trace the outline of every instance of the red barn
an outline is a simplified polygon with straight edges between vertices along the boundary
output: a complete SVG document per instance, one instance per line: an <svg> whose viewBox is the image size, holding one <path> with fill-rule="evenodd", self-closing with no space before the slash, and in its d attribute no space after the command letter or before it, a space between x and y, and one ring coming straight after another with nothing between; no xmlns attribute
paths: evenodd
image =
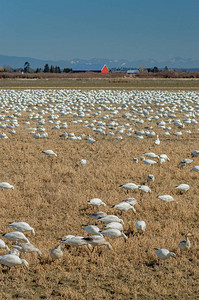
<svg viewBox="0 0 199 300"><path fill-rule="evenodd" d="M109 71L107 67L106 66L105 64L101 71L101 73L109 73Z"/></svg>

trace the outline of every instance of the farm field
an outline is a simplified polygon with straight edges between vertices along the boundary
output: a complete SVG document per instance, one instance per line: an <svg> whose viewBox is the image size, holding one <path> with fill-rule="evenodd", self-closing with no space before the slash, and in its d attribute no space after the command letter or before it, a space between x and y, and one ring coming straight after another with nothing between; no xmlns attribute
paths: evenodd
<svg viewBox="0 0 199 300"><path fill-rule="evenodd" d="M92 77L93 75L92 73L90 78L83 77L87 75L80 75L76 78L58 79L53 78L51 79L0 79L0 88L17 89L33 89L37 88L48 89L54 88L53 89L59 88L63 89L67 88L86 89L90 88L93 89L105 88L116 89L144 89L151 90L155 89L166 90L199 90L199 79L181 79L183 78L175 79L154 79L140 78L122 77L110 78L112 77L96 78Z"/></svg>
<svg viewBox="0 0 199 300"><path fill-rule="evenodd" d="M198 252L199 234L199 224L198 173L189 170L199 164L199 156L191 156L192 151L199 150L199 102L198 81L170 81L146 82L134 89L133 83L122 83L123 90L119 89L120 83L97 82L61 81L36 81L25 81L0 81L0 134L4 133L0 140L1 146L0 158L1 162L0 175L0 182L9 182L15 189L0 189L1 213L0 229L1 235L13 231L8 226L10 222L28 222L35 230L35 236L25 232L26 237L43 253L40 258L37 253L21 253L20 257L26 259L29 264L28 269L23 265L9 269L5 266L0 266L1 279L0 283L2 299L122 299L199 299L199 256ZM76 247L66 245L62 259L53 261L50 256L50 250L59 244L61 238L67 235L87 236L84 225L97 225L102 230L104 226L101 222L89 216L97 210L116 215L124 221L124 232L127 238L106 239L112 246L112 251L105 246L96 247L92 252L87 246ZM137 201L135 213L131 210L122 213L112 207L117 204L133 196ZM148 152L153 152L158 155L166 154L170 159L160 163L158 158L152 159L158 163L152 166L146 164L140 159ZM119 186L131 182L141 185L145 183L151 189L151 193L145 193L138 190L128 192ZM177 257L159 261L154 248L165 248L175 253ZM190 250L181 252L178 245L188 232L192 233ZM138 234L135 225L138 220L146 221L146 230L144 234ZM87 203L93 198L100 198L107 206L93 207ZM190 188L187 192L181 192L174 187L184 183L189 184ZM166 202L159 199L159 195L171 195L175 201ZM41 151L52 149L58 156L48 156ZM181 166L180 162L186 158L193 159L193 163ZM154 174L155 181L146 182L148 174ZM4 239L11 250L13 242ZM88 136L96 140L93 144L87 140ZM0 248L0 255L7 254L6 250ZM154 144L158 134L161 144ZM86 159L86 166L80 163L81 159ZM133 163L132 158L138 158L138 163ZM141 91L137 90L150 88L150 90ZM185 90L170 91L177 88ZM63 133L67 133L65 137L60 137Z"/></svg>

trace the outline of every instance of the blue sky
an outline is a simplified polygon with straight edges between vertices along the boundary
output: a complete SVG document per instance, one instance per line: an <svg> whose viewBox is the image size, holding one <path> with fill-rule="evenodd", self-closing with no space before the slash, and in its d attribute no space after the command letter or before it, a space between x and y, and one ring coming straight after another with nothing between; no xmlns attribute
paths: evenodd
<svg viewBox="0 0 199 300"><path fill-rule="evenodd" d="M15 56L23 56L44 59L49 59L54 60L80 58L84 59L95 58L104 58L136 60L152 58L158 60L165 60L177 56L188 58L199 59L199 0L121 0L31 0L1 0L0 6L1 12L0 37L1 41L0 46L0 54Z"/></svg>

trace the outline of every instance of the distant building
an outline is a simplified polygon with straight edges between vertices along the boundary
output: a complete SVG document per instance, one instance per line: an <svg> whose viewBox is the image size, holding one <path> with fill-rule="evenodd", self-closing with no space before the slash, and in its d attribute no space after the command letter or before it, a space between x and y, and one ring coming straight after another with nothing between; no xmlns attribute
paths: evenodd
<svg viewBox="0 0 199 300"><path fill-rule="evenodd" d="M109 71L106 65L104 65L101 71L101 73L109 73Z"/></svg>
<svg viewBox="0 0 199 300"><path fill-rule="evenodd" d="M140 71L137 69L130 69L132 70L127 70L127 74L136 74Z"/></svg>

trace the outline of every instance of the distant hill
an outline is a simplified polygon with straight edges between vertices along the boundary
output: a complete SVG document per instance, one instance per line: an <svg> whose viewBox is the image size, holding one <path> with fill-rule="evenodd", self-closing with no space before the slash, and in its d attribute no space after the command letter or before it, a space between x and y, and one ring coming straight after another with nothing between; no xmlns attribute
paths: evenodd
<svg viewBox="0 0 199 300"><path fill-rule="evenodd" d="M31 68L36 69L37 67L42 68L47 64L55 66L55 65L60 66L61 69L66 68L71 68L74 70L98 70L102 68L106 64L109 69L114 68L122 68L120 67L129 68L138 68L142 66L149 68L156 66L159 68L163 68L166 66L169 68L186 69L198 71L199 69L199 60L195 60L190 58L185 59L180 57L175 57L166 61L159 61L152 59L139 60L131 61L124 59L117 60L94 58L86 60L84 59L62 60L55 61L51 60L44 60L27 57L20 57L12 56L0 55L0 66L3 67L7 64L13 68L23 68L26 61L30 63Z"/></svg>

